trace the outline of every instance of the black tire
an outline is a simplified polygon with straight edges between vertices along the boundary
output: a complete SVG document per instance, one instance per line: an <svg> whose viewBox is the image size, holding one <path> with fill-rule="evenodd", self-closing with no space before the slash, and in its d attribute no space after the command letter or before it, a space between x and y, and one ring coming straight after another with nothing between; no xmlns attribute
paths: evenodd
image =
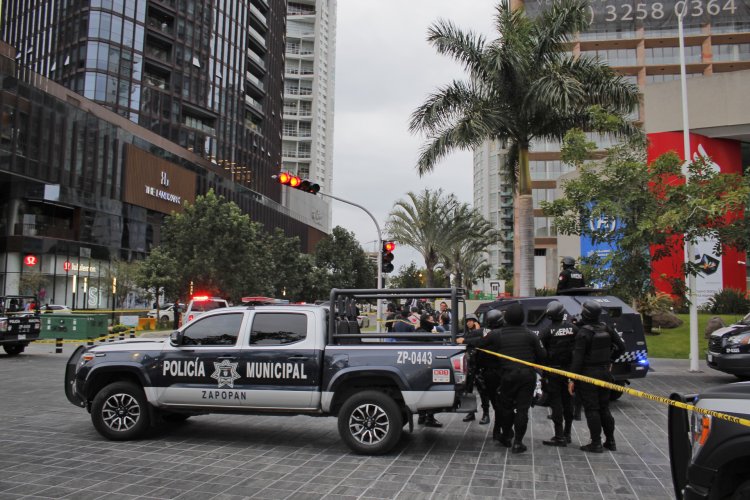
<svg viewBox="0 0 750 500"><path fill-rule="evenodd" d="M398 442L402 434L403 422L401 408L390 396L382 392L370 390L353 394L343 404L338 415L338 427L340 435L348 447L357 454L377 455L389 452Z"/></svg>
<svg viewBox="0 0 750 500"><path fill-rule="evenodd" d="M143 435L150 425L150 417L148 403L142 388L131 382L121 382L110 384L101 389L94 398L91 408L91 416L93 425L100 434L110 440L120 441L136 439Z"/></svg>
<svg viewBox="0 0 750 500"><path fill-rule="evenodd" d="M731 496L731 500L750 500L750 479L740 484L740 485Z"/></svg>
<svg viewBox="0 0 750 500"><path fill-rule="evenodd" d="M8 356L14 356L18 355L24 351L26 346L23 344L4 344L3 347Z"/></svg>

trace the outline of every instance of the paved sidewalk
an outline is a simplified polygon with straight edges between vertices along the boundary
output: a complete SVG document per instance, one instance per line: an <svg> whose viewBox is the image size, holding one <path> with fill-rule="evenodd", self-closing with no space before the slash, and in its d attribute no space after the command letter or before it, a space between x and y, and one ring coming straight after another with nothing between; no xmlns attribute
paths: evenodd
<svg viewBox="0 0 750 500"><path fill-rule="evenodd" d="M617 424L618 452L595 455L581 453L576 447L589 441L585 422L575 422L572 447L559 449L542 446L541 441L552 435L546 408L534 408L527 437L528 453L514 456L491 440L491 426L463 423L459 414L437 415L445 425L441 430L416 428L414 434L406 436L394 452L383 457L365 457L351 454L338 437L335 418L208 415L194 418L177 426L159 428L150 439L132 442L109 442L97 435L86 412L68 404L63 392L63 369L72 347L66 345L65 354L54 354L54 345L33 345L22 355L13 359L0 354L0 471L0 499L35 498L115 499L146 498L215 499L263 498L276 499L454 498L603 499L673 499L667 445L665 406L626 395L612 406ZM692 392L735 380L706 368L706 373L688 374L686 361L652 360L654 370L644 379L633 382L633 387L665 396L674 391Z"/></svg>

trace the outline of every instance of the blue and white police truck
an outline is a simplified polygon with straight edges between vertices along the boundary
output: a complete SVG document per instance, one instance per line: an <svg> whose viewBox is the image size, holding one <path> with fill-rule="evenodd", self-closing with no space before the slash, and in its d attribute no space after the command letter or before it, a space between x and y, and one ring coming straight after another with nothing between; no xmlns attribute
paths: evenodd
<svg viewBox="0 0 750 500"><path fill-rule="evenodd" d="M337 416L339 433L347 445L357 453L381 455L395 447L406 424L412 429L412 415L422 411L438 412L451 411L468 412L476 410L475 398L463 394L467 368L464 346L456 345L457 328L454 324L450 333L361 333L357 322L355 301L386 299L451 297L454 317L458 317L458 303L463 301L463 289L332 290L330 305L270 305L227 307L205 313L163 339L135 339L76 350L67 363L64 389L70 402L89 411L95 430L110 440L138 439L158 421L181 421L198 414L219 413Z"/></svg>

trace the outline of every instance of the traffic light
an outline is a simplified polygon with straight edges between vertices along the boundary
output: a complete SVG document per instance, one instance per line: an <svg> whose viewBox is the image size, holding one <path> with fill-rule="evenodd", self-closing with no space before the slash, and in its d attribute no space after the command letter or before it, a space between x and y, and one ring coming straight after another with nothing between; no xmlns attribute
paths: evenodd
<svg viewBox="0 0 750 500"><path fill-rule="evenodd" d="M281 172L280 174L272 176L278 183L316 195L320 190L320 186L307 179L301 179L299 177L288 172Z"/></svg>
<svg viewBox="0 0 750 500"><path fill-rule="evenodd" d="M390 241L384 241L383 245L381 257L382 265L382 273L389 273L394 270L394 266L392 263L394 257L393 253L392 253L396 246L394 242Z"/></svg>

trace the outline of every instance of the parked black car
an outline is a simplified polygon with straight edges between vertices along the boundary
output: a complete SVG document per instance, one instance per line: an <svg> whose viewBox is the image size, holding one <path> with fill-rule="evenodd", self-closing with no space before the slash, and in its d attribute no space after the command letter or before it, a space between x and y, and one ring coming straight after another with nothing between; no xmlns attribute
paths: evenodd
<svg viewBox="0 0 750 500"><path fill-rule="evenodd" d="M736 376L741 379L750 379L750 313L739 322L715 331L710 336L706 360L709 367Z"/></svg>
<svg viewBox="0 0 750 500"><path fill-rule="evenodd" d="M684 409L669 407L668 418L669 448L674 488L677 500L715 499L750 500L750 427L698 413L689 413ZM750 382L738 382L709 389L697 395L672 394L671 399L695 405L700 408L717 411L750 420Z"/></svg>

